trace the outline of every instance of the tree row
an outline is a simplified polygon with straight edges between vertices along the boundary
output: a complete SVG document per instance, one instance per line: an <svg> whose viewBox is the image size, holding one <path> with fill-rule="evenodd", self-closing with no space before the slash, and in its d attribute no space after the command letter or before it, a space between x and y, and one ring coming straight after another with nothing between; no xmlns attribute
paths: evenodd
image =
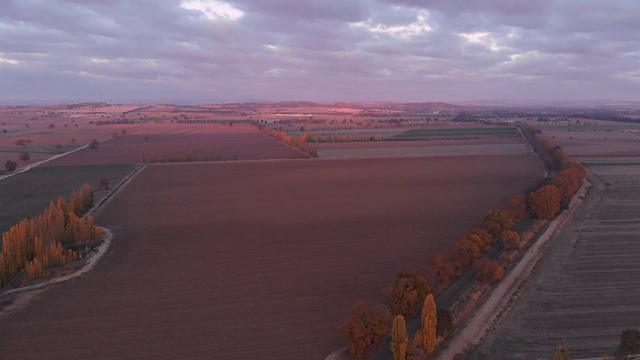
<svg viewBox="0 0 640 360"><path fill-rule="evenodd" d="M587 171L580 165L567 157L561 149L542 137L541 133L525 124L521 124L520 128L550 172L550 176L527 193L506 198L500 210L489 211L478 226L470 229L456 240L446 251L437 254L427 260L426 270L422 275L410 269L399 271L394 277L387 291L388 305L360 301L344 321L340 330L353 357L360 358L367 356L377 349L388 339L389 333L393 329L391 343L395 359L422 359L434 349L423 344L434 342L435 336L445 337L452 332L454 315L447 308L437 309L437 314L430 322L440 329L434 335L425 333L425 299L441 294L457 280L470 270L474 270L477 282L493 285L504 276L503 264L485 255L496 245L508 252L516 252L522 248L521 236L529 226L519 226L520 233L513 226L532 217L545 221L554 219L563 209L568 207L571 200L581 186ZM411 319L422 314L422 329L411 342L406 335L402 336L404 318ZM390 322L396 316L393 327Z"/></svg>
<svg viewBox="0 0 640 360"><path fill-rule="evenodd" d="M76 253L67 245L87 242L100 241L102 236L100 229L94 226L92 216L82 217L93 205L93 191L89 185L84 184L81 189L73 193L68 201L60 196L57 202L51 202L43 213L31 219L24 219L19 223L3 234L0 258L0 289L25 270L23 281L49 276L46 268L66 264L76 259Z"/></svg>

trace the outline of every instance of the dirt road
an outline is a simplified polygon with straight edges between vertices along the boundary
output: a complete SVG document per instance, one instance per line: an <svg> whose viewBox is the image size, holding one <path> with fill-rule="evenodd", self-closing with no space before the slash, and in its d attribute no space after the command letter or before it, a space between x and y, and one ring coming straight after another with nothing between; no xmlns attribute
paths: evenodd
<svg viewBox="0 0 640 360"><path fill-rule="evenodd" d="M570 204L569 208L562 213L550 223L547 229L530 248L521 260L498 285L492 292L486 302L482 304L473 317L466 322L438 358L444 360L453 359L455 355L461 353L470 345L477 345L499 317L507 308L512 297L520 285L529 275L537 262L543 254L543 247L553 236L573 215L580 204L590 184L585 182Z"/></svg>

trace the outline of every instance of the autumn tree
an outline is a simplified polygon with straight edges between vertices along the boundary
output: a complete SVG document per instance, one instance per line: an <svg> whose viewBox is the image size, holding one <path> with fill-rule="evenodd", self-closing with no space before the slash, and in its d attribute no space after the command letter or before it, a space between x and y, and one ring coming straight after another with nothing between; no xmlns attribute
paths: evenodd
<svg viewBox="0 0 640 360"><path fill-rule="evenodd" d="M545 185L529 195L529 200L530 206L536 215L537 218L545 220L550 220L556 217L559 213L561 209L561 198L557 187L553 185Z"/></svg>
<svg viewBox="0 0 640 360"><path fill-rule="evenodd" d="M482 256L483 250L478 244L478 243L467 237L462 237L455 241L453 246L449 251L450 256L449 260L453 263L457 274L461 274L467 270L475 260Z"/></svg>
<svg viewBox="0 0 640 360"><path fill-rule="evenodd" d="M431 287L426 278L409 269L405 269L396 274L391 285L387 290L387 294L391 300L390 308L392 313L407 316L415 316L420 306L424 301L427 294L431 291Z"/></svg>
<svg viewBox="0 0 640 360"><path fill-rule="evenodd" d="M561 200L561 205L563 208L567 208L575 193L579 190L586 175L586 170L580 164L570 161L563 170L558 173L552 180L552 184L559 188Z"/></svg>
<svg viewBox="0 0 640 360"><path fill-rule="evenodd" d="M509 230L504 233L502 237L502 240L504 244L506 250L519 250L521 246L521 239L519 234L515 231Z"/></svg>
<svg viewBox="0 0 640 360"><path fill-rule="evenodd" d="M497 262L497 261L486 258L475 261L472 268L476 271L476 279L481 282L492 284L496 282L501 279L504 275L504 269Z"/></svg>
<svg viewBox="0 0 640 360"><path fill-rule="evenodd" d="M557 346L555 352L554 350L553 360L571 360L570 349L566 339L563 339Z"/></svg>
<svg viewBox="0 0 640 360"><path fill-rule="evenodd" d="M429 270L434 274L436 279L440 282L441 285L445 285L452 281L455 277L455 270L453 264L449 260L447 254L440 253L432 257Z"/></svg>
<svg viewBox="0 0 640 360"><path fill-rule="evenodd" d="M385 306L381 304L364 301L360 302L355 305L351 314L345 319L340 331L346 340L350 353L353 357L362 358L369 351L377 346L383 340L388 336L392 320L392 316Z"/></svg>
<svg viewBox="0 0 640 360"><path fill-rule="evenodd" d="M15 162L10 160L6 160L8 161L5 164L5 168L6 172L10 173L16 170L18 164Z"/></svg>
<svg viewBox="0 0 640 360"><path fill-rule="evenodd" d="M616 359L626 359L629 355L636 354L640 354L640 331L636 329L627 329L623 331L621 337L620 344L617 349L616 355Z"/></svg>
<svg viewBox="0 0 640 360"><path fill-rule="evenodd" d="M511 196L506 198L503 202L503 206L504 210L508 212L513 220L517 223L526 217L526 213L527 209L526 204L526 200L524 195L518 195L516 196Z"/></svg>
<svg viewBox="0 0 640 360"><path fill-rule="evenodd" d="M422 327L423 345L424 349L427 354L431 354L435 349L437 319L436 306L434 298L432 294L429 294L425 299L421 317L422 317Z"/></svg>
<svg viewBox="0 0 640 360"><path fill-rule="evenodd" d="M95 139L91 141L88 146L90 149L94 150L98 147L99 141L98 143L97 139Z"/></svg>
<svg viewBox="0 0 640 360"><path fill-rule="evenodd" d="M391 335L392 339L391 344L391 349L393 353L394 360L405 360L408 344L408 339L406 331L406 326L404 317L402 315L398 315L394 318L393 322Z"/></svg>
<svg viewBox="0 0 640 360"><path fill-rule="evenodd" d="M30 160L30 154L26 152L24 152L19 155L20 160L21 160L26 163L26 162Z"/></svg>
<svg viewBox="0 0 640 360"><path fill-rule="evenodd" d="M451 312L448 308L442 308L437 311L436 318L437 318L436 333L437 337L438 336L446 337L453 332L453 316Z"/></svg>
<svg viewBox="0 0 640 360"><path fill-rule="evenodd" d="M423 347L423 338L421 330L418 330L415 335L411 342L409 343L407 351L406 360L426 360L426 354Z"/></svg>
<svg viewBox="0 0 640 360"><path fill-rule="evenodd" d="M101 240L102 236L100 229L95 227L91 216L81 217L93 205L93 195L89 187L85 184L82 189L73 193L70 200L59 198L57 202L51 202L43 213L32 219L24 219L2 235L2 250L0 254L0 288L6 284L24 269L26 270L23 280L27 281L35 278L46 277L48 273L47 268L68 263L76 259L76 253L69 249L64 250L63 243L95 242Z"/></svg>
<svg viewBox="0 0 640 360"><path fill-rule="evenodd" d="M494 210L487 213L481 226L482 228L486 230L495 238L501 237L504 232L508 230L512 227L514 222L511 216L508 211L504 210Z"/></svg>

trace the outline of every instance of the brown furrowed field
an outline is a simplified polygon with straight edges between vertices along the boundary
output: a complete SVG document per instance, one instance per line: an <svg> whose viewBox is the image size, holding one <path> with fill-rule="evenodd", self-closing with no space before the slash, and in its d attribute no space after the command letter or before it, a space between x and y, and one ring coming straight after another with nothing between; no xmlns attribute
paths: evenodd
<svg viewBox="0 0 640 360"><path fill-rule="evenodd" d="M219 124L142 124L133 128L125 134L119 133L119 140L110 139L98 146L95 150L85 149L49 162L46 166L100 164L125 163L137 163L153 161L153 159L192 156L195 162L205 156L211 157L215 160L243 160L303 158L307 156L296 150L265 134L252 125L246 124L238 124L234 126L227 126Z"/></svg>
<svg viewBox="0 0 640 360"><path fill-rule="evenodd" d="M212 358L221 359L322 359L344 343L336 330L355 302L364 299L384 301L383 291L395 272L407 266L422 270L431 254L444 248L469 227L480 222L485 212L498 206L502 197L517 193L542 175L542 166L535 155L392 159L280 161L149 165L98 214L96 221L113 229L117 236L104 258L92 272L47 290L22 310L0 319L0 345L4 359L137 358L162 359Z"/></svg>
<svg viewBox="0 0 640 360"><path fill-rule="evenodd" d="M638 328L640 321L640 228L638 221L640 217L640 164L637 158L621 162L601 160L598 164L588 165L589 170L596 176L589 176L594 186L575 218L556 238L548 251L548 255L538 266L538 273L529 281L530 285L501 327L481 349L480 359L517 359L550 358L559 341L563 338L567 339L574 359L608 356L613 359L623 329Z"/></svg>
<svg viewBox="0 0 640 360"><path fill-rule="evenodd" d="M560 132L548 131L543 134L562 147L565 152L571 156L579 158L584 157L601 157L624 156L640 156L640 138L628 132L587 132L583 133L569 132Z"/></svg>
<svg viewBox="0 0 640 360"><path fill-rule="evenodd" d="M439 140L392 141L352 142L320 143L314 145L318 150L318 156L322 158L362 158L416 156L438 156L485 155L527 154L529 151L522 138L501 138L498 139Z"/></svg>

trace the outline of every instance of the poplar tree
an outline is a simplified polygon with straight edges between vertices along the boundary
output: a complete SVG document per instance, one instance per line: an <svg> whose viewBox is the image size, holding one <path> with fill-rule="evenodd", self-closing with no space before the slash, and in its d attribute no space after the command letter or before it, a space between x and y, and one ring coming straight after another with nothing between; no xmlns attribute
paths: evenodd
<svg viewBox="0 0 640 360"><path fill-rule="evenodd" d="M408 343L408 339L406 331L406 326L404 317L401 315L397 315L393 321L392 330L392 334L391 349L394 356L394 360L406 360L406 355Z"/></svg>
<svg viewBox="0 0 640 360"><path fill-rule="evenodd" d="M428 354L432 353L435 349L436 333L437 321L436 310L436 306L434 298L432 294L430 294L425 298L424 305L422 311L422 326L423 344L425 352Z"/></svg>

